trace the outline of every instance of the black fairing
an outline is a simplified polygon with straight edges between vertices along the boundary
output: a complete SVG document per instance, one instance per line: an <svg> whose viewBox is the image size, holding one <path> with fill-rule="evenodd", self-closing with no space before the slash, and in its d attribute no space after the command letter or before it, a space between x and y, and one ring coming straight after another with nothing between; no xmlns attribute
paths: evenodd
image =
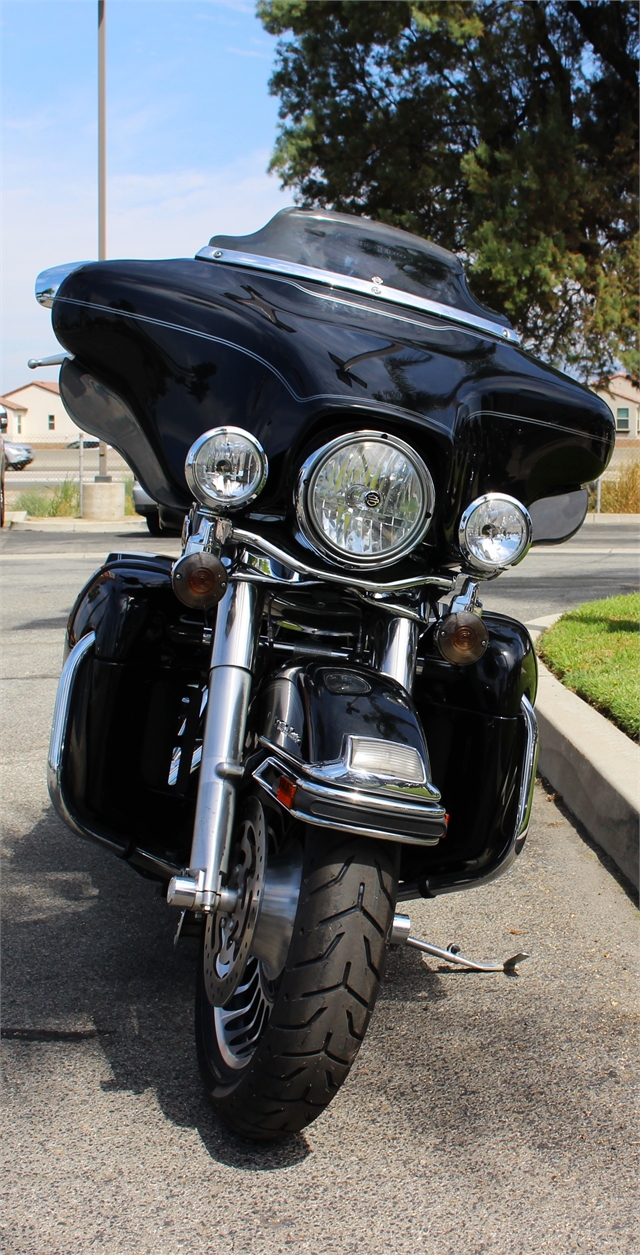
<svg viewBox="0 0 640 1255"><path fill-rule="evenodd" d="M534 703L537 689L537 663L531 640L524 626L507 616L489 613L482 618L489 631L489 644L486 653L475 665L460 667L446 663L439 656L428 637L421 675L416 676L413 696L423 724L431 758L432 778L439 788L450 819L446 841L426 856L420 871L406 863L405 874L409 879L411 873L423 877L423 884L432 894L463 885L489 874L513 839L521 778L526 731L520 705L523 697Z"/></svg>
<svg viewBox="0 0 640 1255"><path fill-rule="evenodd" d="M426 539L435 561L456 559L456 528L463 508L484 491L506 491L526 504L571 491L601 475L611 455L614 437L612 412L593 393L498 337L474 330L376 298L334 291L322 285L198 259L159 261L114 261L85 265L65 278L53 304L53 326L60 343L76 357L63 365L60 381L62 400L81 427L119 447L148 491L163 505L186 509L190 499L184 477L184 460L191 443L205 430L228 423L253 431L266 450L270 466L268 482L254 509L291 518L293 486L302 457L333 435L365 427L394 432L413 444L429 465L436 487L436 512Z"/></svg>
<svg viewBox="0 0 640 1255"><path fill-rule="evenodd" d="M199 772L183 772L174 786L167 783L177 728L186 717L193 731L184 748L190 752L197 733L202 691L207 680L210 646L202 640L206 626L203 614L183 608L171 590L169 558L111 555L105 566L91 578L79 596L69 619L68 646L92 629L96 632L96 646L81 668L73 694L63 780L65 799L74 816L142 870L166 878L188 862ZM295 701L287 700L287 720L298 731L299 742L283 739L282 746L312 762L339 758L345 734L377 736L423 749L425 737L431 763L431 778L440 791L450 819L446 839L426 850L402 847L402 874L405 879L421 878L427 892L439 892L489 874L513 836L521 774L525 731L520 708L521 697L536 698L536 663L530 639L523 626L504 616L486 614L490 646L480 662L464 669L442 661L428 638L412 701L396 683L364 667L313 662L290 668ZM256 732L270 731L274 691L273 664L261 663L261 698L252 709ZM369 694L339 693L331 677L351 670L370 684Z"/></svg>

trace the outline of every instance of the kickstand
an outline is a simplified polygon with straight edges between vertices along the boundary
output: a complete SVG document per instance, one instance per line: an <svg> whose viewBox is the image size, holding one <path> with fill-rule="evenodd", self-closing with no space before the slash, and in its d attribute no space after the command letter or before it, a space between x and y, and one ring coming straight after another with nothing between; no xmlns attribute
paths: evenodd
<svg viewBox="0 0 640 1255"><path fill-rule="evenodd" d="M458 951L458 947L453 945L446 949L438 947L408 935L405 944L420 951L459 966L467 970L481 972L514 972L518 964L529 957L528 953L520 952L503 961L492 961L476 962L462 956Z"/></svg>

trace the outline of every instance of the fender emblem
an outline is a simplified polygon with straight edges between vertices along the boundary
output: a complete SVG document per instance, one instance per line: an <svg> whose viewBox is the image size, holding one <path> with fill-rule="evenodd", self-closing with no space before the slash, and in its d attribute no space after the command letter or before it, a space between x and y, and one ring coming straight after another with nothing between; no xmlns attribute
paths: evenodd
<svg viewBox="0 0 640 1255"><path fill-rule="evenodd" d="M277 717L274 720L275 726L279 732L288 737L296 743L301 744L301 738L294 728L285 721Z"/></svg>

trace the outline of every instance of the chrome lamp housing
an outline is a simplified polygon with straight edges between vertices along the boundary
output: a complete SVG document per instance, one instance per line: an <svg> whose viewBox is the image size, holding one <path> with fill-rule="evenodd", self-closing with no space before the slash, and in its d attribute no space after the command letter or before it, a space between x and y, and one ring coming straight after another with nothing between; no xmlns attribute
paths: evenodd
<svg viewBox="0 0 640 1255"><path fill-rule="evenodd" d="M467 563L479 573L494 574L517 564L525 557L533 539L533 524L528 511L518 500L506 494L489 492L474 500L465 510L461 517L458 532L458 539L461 552Z"/></svg>
<svg viewBox="0 0 640 1255"><path fill-rule="evenodd" d="M266 454L259 441L250 432L233 426L222 426L203 433L192 445L188 452L185 464L185 477L194 496L201 505L215 512L239 510L253 501L263 489L268 475L268 462Z"/></svg>
<svg viewBox="0 0 640 1255"><path fill-rule="evenodd" d="M338 564L352 568L378 568L391 565L415 549L426 533L433 513L435 493L432 477L426 465L412 447L395 436L368 430L338 437L318 449L304 462L299 474L294 497L297 518L302 534L316 552Z"/></svg>

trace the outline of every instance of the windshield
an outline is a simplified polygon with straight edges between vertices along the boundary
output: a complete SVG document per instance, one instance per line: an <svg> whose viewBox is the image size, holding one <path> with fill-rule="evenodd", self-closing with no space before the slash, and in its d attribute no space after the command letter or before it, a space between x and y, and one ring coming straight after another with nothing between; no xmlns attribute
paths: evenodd
<svg viewBox="0 0 640 1255"><path fill-rule="evenodd" d="M280 211L259 231L245 237L213 236L209 246L267 257L324 270L370 282L379 282L392 288L484 316L488 314L497 322L509 326L508 320L488 310L473 298L467 286L461 263L455 255L435 244L397 228L359 217L322 210L304 210L292 208Z"/></svg>

